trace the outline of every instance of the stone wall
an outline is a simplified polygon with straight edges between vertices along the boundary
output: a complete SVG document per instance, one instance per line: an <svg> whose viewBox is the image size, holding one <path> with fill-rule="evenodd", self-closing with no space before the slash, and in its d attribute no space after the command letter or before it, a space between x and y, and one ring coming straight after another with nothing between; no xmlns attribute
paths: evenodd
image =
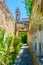
<svg viewBox="0 0 43 65"><path fill-rule="evenodd" d="M15 20L12 14L9 9L5 3L6 2L1 2L0 0L0 29L3 28L7 29L6 30L6 34L9 34L14 35L15 33Z"/></svg>
<svg viewBox="0 0 43 65"><path fill-rule="evenodd" d="M29 39L28 41L28 44L30 45L31 48L31 51L33 54L32 55L33 55L33 59L34 59L34 61L37 61L37 63L38 63L37 59L34 58L37 58L37 56L39 56L39 55L43 55L43 15L42 15L43 11L41 12L41 2L42 0L34 0L33 8L32 8L32 13L31 12L30 23L29 23L29 33L28 33L28 39ZM39 64L36 64L36 65L39 65ZM30 38L30 39L29 38ZM30 43L30 44L29 43ZM36 62L35 63L36 63Z"/></svg>
<svg viewBox="0 0 43 65"><path fill-rule="evenodd" d="M27 34L27 25L26 25L22 23L16 23L16 36L20 36L21 34L21 32L26 32Z"/></svg>
<svg viewBox="0 0 43 65"><path fill-rule="evenodd" d="M35 0L33 5L32 12L30 20L29 28L30 36L31 38L29 42L33 44L31 45L34 46L34 43L37 43L37 50L38 52L39 43L43 44L41 43L43 43L42 40L41 32L43 30L41 29L43 26L43 18L41 10L41 0ZM39 30L40 27L41 31ZM36 38L37 36L37 40ZM42 33L43 35L43 32ZM29 33L28 32L28 34L29 34ZM40 36L40 37L39 38L39 36Z"/></svg>

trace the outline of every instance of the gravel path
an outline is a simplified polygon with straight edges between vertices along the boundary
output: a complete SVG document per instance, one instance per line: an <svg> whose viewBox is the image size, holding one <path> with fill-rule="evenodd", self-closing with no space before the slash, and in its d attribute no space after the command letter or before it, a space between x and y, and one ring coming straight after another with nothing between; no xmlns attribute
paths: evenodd
<svg viewBox="0 0 43 65"><path fill-rule="evenodd" d="M28 44L23 44L23 45L16 59L14 63L14 65L33 65L32 57L30 53L29 46L26 45Z"/></svg>

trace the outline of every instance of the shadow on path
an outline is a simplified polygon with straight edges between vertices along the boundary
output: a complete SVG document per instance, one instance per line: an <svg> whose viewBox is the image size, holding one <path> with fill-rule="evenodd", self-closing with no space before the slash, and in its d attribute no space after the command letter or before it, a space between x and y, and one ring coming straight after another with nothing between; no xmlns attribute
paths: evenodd
<svg viewBox="0 0 43 65"><path fill-rule="evenodd" d="M23 45L16 59L14 63L14 65L33 65L33 62L32 57L30 53L29 46L26 45L28 44L23 44Z"/></svg>

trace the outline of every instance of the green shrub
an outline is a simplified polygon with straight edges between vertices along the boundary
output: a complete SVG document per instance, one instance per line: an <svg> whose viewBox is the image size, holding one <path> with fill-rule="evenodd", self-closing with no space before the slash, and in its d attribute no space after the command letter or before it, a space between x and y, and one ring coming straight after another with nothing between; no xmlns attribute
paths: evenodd
<svg viewBox="0 0 43 65"><path fill-rule="evenodd" d="M15 47L21 42L21 38L17 36L14 36L14 44L13 42L14 46Z"/></svg>
<svg viewBox="0 0 43 65"><path fill-rule="evenodd" d="M21 35L21 40L23 43L27 43L27 34L24 32L22 32Z"/></svg>
<svg viewBox="0 0 43 65"><path fill-rule="evenodd" d="M12 43L12 36L8 36L4 42L4 38L5 30L1 30L0 33L0 65L7 65L9 63L10 51L10 47Z"/></svg>
<svg viewBox="0 0 43 65"><path fill-rule="evenodd" d="M10 36L10 35L6 37L6 39L4 41L5 29L3 29L0 31L0 65L12 65L16 57L16 55L18 53L19 49L20 49L22 44L20 43L21 42L21 38L16 36ZM12 49L12 48L14 48ZM16 50L16 52L15 51ZM18 50L17 50L18 49ZM16 54L15 53L16 53Z"/></svg>

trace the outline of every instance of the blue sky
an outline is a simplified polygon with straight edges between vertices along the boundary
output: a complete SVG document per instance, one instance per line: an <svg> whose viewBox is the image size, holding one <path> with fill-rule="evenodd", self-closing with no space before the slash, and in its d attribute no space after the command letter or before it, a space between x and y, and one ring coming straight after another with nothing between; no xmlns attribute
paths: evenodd
<svg viewBox="0 0 43 65"><path fill-rule="evenodd" d="M7 5L11 11L14 16L15 19L15 11L17 7L19 7L21 14L21 18L27 18L27 16L25 8L25 4L21 2L23 1L22 0L5 0Z"/></svg>

